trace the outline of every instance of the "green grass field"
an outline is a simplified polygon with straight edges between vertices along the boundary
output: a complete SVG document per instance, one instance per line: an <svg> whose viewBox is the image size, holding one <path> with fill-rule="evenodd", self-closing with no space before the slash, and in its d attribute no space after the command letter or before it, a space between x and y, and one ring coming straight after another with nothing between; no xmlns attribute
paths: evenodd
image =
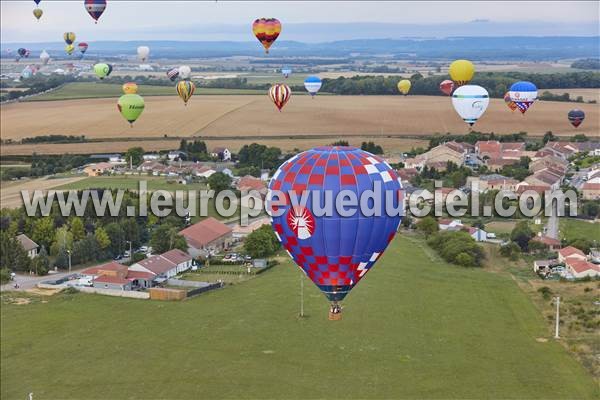
<svg viewBox="0 0 600 400"><path fill-rule="evenodd" d="M305 318L298 318L300 272L287 261L254 279L181 302L160 302L87 295L58 295L26 305L9 304L5 293L1 313L1 398L24 399L32 391L35 398L88 399L211 398L413 398L598 399L598 387L589 374L555 341L541 342L535 339L552 337L539 312L511 278L504 274L449 266L429 257L413 240L398 238L373 270L347 298L342 321L327 321L327 301L308 280L305 286Z"/></svg>
<svg viewBox="0 0 600 400"><path fill-rule="evenodd" d="M68 83L58 89L36 96L30 97L23 101L39 101L80 99L91 98L113 98L120 97L123 93L121 84L85 82ZM228 94L232 95L249 94L265 94L264 90L238 89L202 88L197 88L195 95L224 95ZM164 86L139 85L138 93L142 96L173 96L177 95L175 84L172 87Z"/></svg>
<svg viewBox="0 0 600 400"><path fill-rule="evenodd" d="M571 240L578 238L593 240L600 242L600 223L591 223L586 221L569 218L560 218L560 232L561 238L566 238L567 240Z"/></svg>

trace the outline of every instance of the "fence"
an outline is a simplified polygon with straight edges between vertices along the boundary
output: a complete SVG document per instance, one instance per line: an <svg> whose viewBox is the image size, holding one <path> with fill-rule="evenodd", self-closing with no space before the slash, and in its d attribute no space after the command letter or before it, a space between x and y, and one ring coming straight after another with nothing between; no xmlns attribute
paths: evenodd
<svg viewBox="0 0 600 400"><path fill-rule="evenodd" d="M88 287L84 287L74 286L74 288L84 293L90 293L106 295L111 296L132 298L141 299L149 299L151 295L147 292L117 290L111 289L107 289Z"/></svg>
<svg viewBox="0 0 600 400"><path fill-rule="evenodd" d="M214 289L221 288L223 285L223 283L213 283L215 284L210 284L207 286L201 287L187 291L187 297L189 298Z"/></svg>
<svg viewBox="0 0 600 400"><path fill-rule="evenodd" d="M201 288L212 285L208 282L194 281L187 280L173 279L168 279L166 283L169 285L174 286L188 287Z"/></svg>
<svg viewBox="0 0 600 400"><path fill-rule="evenodd" d="M149 288L149 295L150 299L154 300L173 301L183 300L186 296L186 291L177 289L157 288Z"/></svg>

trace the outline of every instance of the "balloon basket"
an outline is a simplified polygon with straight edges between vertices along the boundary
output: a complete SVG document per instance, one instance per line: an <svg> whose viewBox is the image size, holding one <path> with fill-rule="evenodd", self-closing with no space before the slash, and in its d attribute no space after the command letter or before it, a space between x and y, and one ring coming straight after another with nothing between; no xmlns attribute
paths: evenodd
<svg viewBox="0 0 600 400"><path fill-rule="evenodd" d="M342 316L341 313L334 313L330 311L328 319L332 321L342 320Z"/></svg>

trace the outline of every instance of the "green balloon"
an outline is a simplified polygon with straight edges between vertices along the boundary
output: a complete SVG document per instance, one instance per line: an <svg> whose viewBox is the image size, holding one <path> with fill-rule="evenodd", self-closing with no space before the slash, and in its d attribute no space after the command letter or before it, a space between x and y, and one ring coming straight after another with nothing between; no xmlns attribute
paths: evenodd
<svg viewBox="0 0 600 400"><path fill-rule="evenodd" d="M112 70L111 66L107 64L104 63L94 64L94 71L99 78L103 79L109 75Z"/></svg>
<svg viewBox="0 0 600 400"><path fill-rule="evenodd" d="M144 101L142 97L136 94L125 94L119 98L118 103L118 109L125 119L132 125L138 118L144 110L145 106Z"/></svg>

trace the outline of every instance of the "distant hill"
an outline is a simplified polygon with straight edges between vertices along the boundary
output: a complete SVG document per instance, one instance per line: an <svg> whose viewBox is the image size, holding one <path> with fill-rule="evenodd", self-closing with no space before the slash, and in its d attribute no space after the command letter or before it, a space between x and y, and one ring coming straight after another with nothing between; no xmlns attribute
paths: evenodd
<svg viewBox="0 0 600 400"><path fill-rule="evenodd" d="M600 52L598 48L599 36L587 37L527 37L502 36L502 37L455 37L438 39L426 38L394 39L362 39L312 43L292 41L278 41L272 48L269 58L288 57L304 57L367 58L380 57L406 59L438 59L442 60L462 57L477 60L550 60L569 58L600 58ZM167 58L195 58L241 56L262 57L262 49L259 43L254 41L237 42L229 41L99 41L89 42L90 48L85 57L115 57L127 55L133 56L138 45L146 45L151 47L151 55L152 59ZM43 49L63 53L64 43L58 42L46 43L2 43L2 55L6 56L6 50L24 47L35 53Z"/></svg>

